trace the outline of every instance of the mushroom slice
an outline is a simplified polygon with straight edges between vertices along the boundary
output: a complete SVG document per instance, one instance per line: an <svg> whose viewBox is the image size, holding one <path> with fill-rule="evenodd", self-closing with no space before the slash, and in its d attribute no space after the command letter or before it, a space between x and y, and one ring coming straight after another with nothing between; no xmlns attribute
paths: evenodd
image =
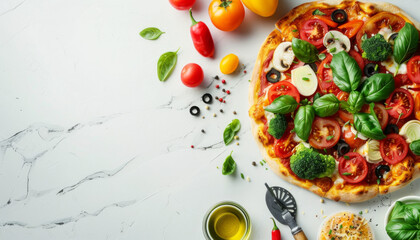
<svg viewBox="0 0 420 240"><path fill-rule="evenodd" d="M272 62L274 68L281 72L283 72L289 69L293 62L295 57L291 45L293 44L290 42L282 42L276 49L274 53Z"/></svg>
<svg viewBox="0 0 420 240"><path fill-rule="evenodd" d="M351 44L350 40L347 36L342 33L338 31L330 31L324 36L323 43L325 47L326 47L329 53L334 54L338 53L344 50L344 51L349 52L351 48Z"/></svg>

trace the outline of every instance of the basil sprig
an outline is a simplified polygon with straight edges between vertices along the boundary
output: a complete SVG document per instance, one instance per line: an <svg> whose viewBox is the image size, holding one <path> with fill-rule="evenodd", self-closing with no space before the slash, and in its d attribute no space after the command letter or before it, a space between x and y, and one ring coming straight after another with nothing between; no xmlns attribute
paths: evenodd
<svg viewBox="0 0 420 240"><path fill-rule="evenodd" d="M235 136L239 131L241 127L240 121L237 119L235 119L230 123L228 125L225 129L223 135L223 137L225 145L227 145L232 142Z"/></svg>
<svg viewBox="0 0 420 240"><path fill-rule="evenodd" d="M362 76L362 72L360 68L355 59L353 59L346 51L341 51L333 56L330 66L332 70L334 83L339 87L342 91L349 92L356 90L359 86Z"/></svg>
<svg viewBox="0 0 420 240"><path fill-rule="evenodd" d="M393 78L392 74L378 73L372 76L366 80L365 81L362 86L361 92L363 93L365 97L367 102L378 102L387 99L392 92L394 91L395 87L395 82Z"/></svg>
<svg viewBox="0 0 420 240"><path fill-rule="evenodd" d="M340 106L340 102L334 94L330 93L318 98L314 101L313 107L315 112L317 116L324 117L330 116L333 115L339 110Z"/></svg>
<svg viewBox="0 0 420 240"><path fill-rule="evenodd" d="M158 61L157 66L157 71L158 77L160 81L166 81L169 76L172 72L176 64L177 60L177 52L180 50L178 49L177 51L173 52L167 52L161 55Z"/></svg>
<svg viewBox="0 0 420 240"><path fill-rule="evenodd" d="M223 164L222 170L222 174L225 175L229 175L235 172L236 168L236 163L232 157L232 151L230 154L225 160Z"/></svg>
<svg viewBox="0 0 420 240"><path fill-rule="evenodd" d="M410 144L409 146L411 151L415 154L415 155L420 156L420 139L418 140L416 140L411 143Z"/></svg>
<svg viewBox="0 0 420 240"><path fill-rule="evenodd" d="M155 27L150 27L142 30L139 34L139 35L145 39L150 40L155 40L159 38L164 32L163 32L159 29Z"/></svg>
<svg viewBox="0 0 420 240"><path fill-rule="evenodd" d="M411 24L407 22L403 28L399 31L398 35L395 40L394 48L393 52L395 61L399 64L398 65L395 74L396 75L401 64L408 60L416 51L418 46L419 38L419 34L416 28Z"/></svg>
<svg viewBox="0 0 420 240"><path fill-rule="evenodd" d="M420 239L420 203L405 203L397 201L392 211L390 216L390 220L386 226L386 231L389 236L392 240L415 239Z"/></svg>
<svg viewBox="0 0 420 240"><path fill-rule="evenodd" d="M265 111L271 112L274 113L286 114L295 111L298 105L297 101L291 96L289 95L284 95L277 97L271 104L266 107L265 106Z"/></svg>
<svg viewBox="0 0 420 240"><path fill-rule="evenodd" d="M365 103L365 96L361 93L357 91L352 91L349 95L349 97L347 101L342 103L342 108L353 114L359 112Z"/></svg>
<svg viewBox="0 0 420 240"><path fill-rule="evenodd" d="M300 106L300 107L295 116L294 121L294 126L295 126L294 130L297 136L303 140L306 141L308 140L311 130L313 121L314 121L315 115L315 111L313 106L311 105L306 105L304 106Z"/></svg>
<svg viewBox="0 0 420 240"><path fill-rule="evenodd" d="M297 38L293 38L292 41L292 49L296 57L301 61L307 63L312 63L317 61L318 59L318 51L316 47L310 43L306 41Z"/></svg>
<svg viewBox="0 0 420 240"><path fill-rule="evenodd" d="M361 133L367 137L372 139L379 140L383 139L386 137L383 132L381 128L381 126L378 120L374 111L374 103L370 103L370 109L371 113L358 113L354 114L354 126L357 131Z"/></svg>

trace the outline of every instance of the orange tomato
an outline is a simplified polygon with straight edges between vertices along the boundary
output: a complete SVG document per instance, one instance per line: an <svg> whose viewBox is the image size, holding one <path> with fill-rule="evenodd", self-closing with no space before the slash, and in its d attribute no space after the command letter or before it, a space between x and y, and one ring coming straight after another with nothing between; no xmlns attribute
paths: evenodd
<svg viewBox="0 0 420 240"><path fill-rule="evenodd" d="M415 113L415 116L417 120L420 120L420 93L417 93L415 98L415 102L414 106L415 105L414 109Z"/></svg>
<svg viewBox="0 0 420 240"><path fill-rule="evenodd" d="M213 0L210 4L208 9L210 18L214 26L223 31L232 31L239 27L243 20L245 15L245 11L243 6L240 0Z"/></svg>

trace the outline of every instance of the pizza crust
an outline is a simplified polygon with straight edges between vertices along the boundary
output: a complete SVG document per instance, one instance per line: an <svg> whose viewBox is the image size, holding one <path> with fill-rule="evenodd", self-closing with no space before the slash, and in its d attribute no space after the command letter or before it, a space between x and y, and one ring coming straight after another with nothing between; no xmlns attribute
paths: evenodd
<svg viewBox="0 0 420 240"><path fill-rule="evenodd" d="M248 97L250 106L254 106L258 100L260 75L263 67L263 61L267 58L268 54L272 51L282 42L289 41L298 34L290 31L294 29L292 22L302 14L313 8L324 8L346 6L353 6L356 12L359 9L369 16L375 15L378 11L387 11L398 15L402 17L407 21L413 23L420 30L420 23L411 17L398 7L389 3L379 2L357 1L324 0L322 1L305 3L294 8L276 23L276 28L271 32L262 45L255 64L249 89L249 93ZM288 169L281 164L279 158L274 158L269 155L267 149L259 139L259 129L263 123L257 122L252 116L253 113L250 109L251 125L252 133L265 160L273 171L284 180L298 186L306 189L322 197L325 197L336 201L349 202L362 202L373 198L379 194L384 194L395 191L402 188L412 181L420 177L420 161L414 161L412 169L407 176L404 176L409 179L405 181L397 181L390 185L378 187L378 185L353 185L349 184L342 186L335 184L328 191L324 191L312 181L300 179L290 174Z"/></svg>

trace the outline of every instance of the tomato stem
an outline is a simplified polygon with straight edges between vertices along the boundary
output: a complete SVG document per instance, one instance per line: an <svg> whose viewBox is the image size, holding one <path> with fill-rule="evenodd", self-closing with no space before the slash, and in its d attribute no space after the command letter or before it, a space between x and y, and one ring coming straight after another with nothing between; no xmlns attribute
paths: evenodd
<svg viewBox="0 0 420 240"><path fill-rule="evenodd" d="M196 25L198 23L193 17L192 12L192 8L190 8L189 11L192 22L192 26Z"/></svg>
<svg viewBox="0 0 420 240"><path fill-rule="evenodd" d="M226 11L228 6L229 7L232 2L231 0L221 0L221 4L218 6L221 7L225 8Z"/></svg>

